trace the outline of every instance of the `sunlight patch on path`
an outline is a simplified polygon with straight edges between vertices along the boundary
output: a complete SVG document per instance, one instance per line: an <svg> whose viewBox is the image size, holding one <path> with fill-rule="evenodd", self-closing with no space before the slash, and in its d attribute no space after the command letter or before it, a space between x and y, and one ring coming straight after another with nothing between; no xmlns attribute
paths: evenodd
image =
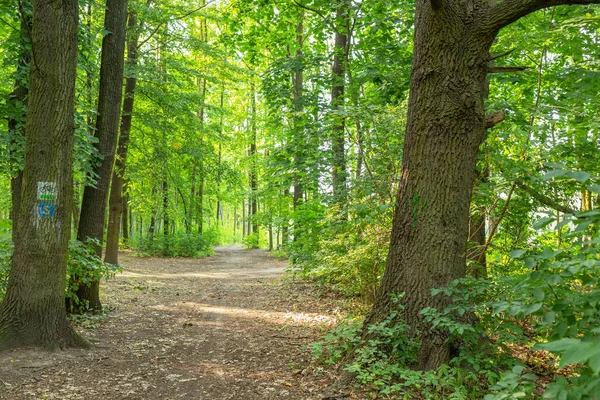
<svg viewBox="0 0 600 400"><path fill-rule="evenodd" d="M290 325L290 322L297 326L308 326L325 325L329 326L334 324L336 319L331 316L315 313L293 312L280 312L255 309L241 308L222 306L215 306L201 303L189 302L183 302L172 306L161 305L151 306L152 309L174 312L187 312L191 311L195 313L205 314L220 315L238 319L252 320L258 322L263 321L278 325ZM191 316L187 315L187 320L192 322ZM201 317L198 322L205 323Z"/></svg>

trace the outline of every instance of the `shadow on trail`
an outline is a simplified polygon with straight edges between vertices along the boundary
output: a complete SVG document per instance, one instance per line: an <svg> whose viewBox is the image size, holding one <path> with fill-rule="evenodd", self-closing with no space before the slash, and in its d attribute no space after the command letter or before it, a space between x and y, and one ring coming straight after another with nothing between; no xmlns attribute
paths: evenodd
<svg viewBox="0 0 600 400"><path fill-rule="evenodd" d="M331 311L335 306L324 299L317 298L309 284L293 284L282 278L288 263L269 256L267 252L230 246L217 248L215 256L198 259L139 258L125 256L126 271L103 285L105 304L113 310L103 322L83 331L84 335L97 343L91 351L72 351L58 354L17 352L8 356L13 362L0 356L0 399L67 398L96 399L316 399L329 382L327 378L307 373L310 355L303 347L318 337L336 318ZM50 361L43 367L32 369L27 365L41 365L40 361Z"/></svg>

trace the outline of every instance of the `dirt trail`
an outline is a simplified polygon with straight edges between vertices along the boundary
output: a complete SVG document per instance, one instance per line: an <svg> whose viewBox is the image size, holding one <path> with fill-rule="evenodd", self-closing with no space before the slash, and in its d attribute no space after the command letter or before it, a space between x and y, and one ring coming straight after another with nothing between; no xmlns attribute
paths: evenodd
<svg viewBox="0 0 600 400"><path fill-rule="evenodd" d="M317 369L309 368L310 353L303 347L316 339L337 317L334 301L325 297L320 297L312 286L304 283L294 283L283 277L287 262L272 258L263 250L246 250L236 247L217 248L215 256L201 259L174 259L121 257L127 270L102 286L105 307L112 310L107 318L97 323L92 321L79 330L94 343L92 349L50 353L34 350L21 350L0 354L0 399L272 399L319 399L331 381Z"/></svg>

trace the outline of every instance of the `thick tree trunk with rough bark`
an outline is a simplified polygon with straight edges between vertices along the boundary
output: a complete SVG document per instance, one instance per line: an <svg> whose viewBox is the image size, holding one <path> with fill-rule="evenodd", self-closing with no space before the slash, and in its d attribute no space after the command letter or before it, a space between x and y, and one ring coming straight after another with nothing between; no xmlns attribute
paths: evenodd
<svg viewBox="0 0 600 400"><path fill-rule="evenodd" d="M107 0L104 27L109 33L103 38L102 47L98 107L98 114L96 122L96 137L98 141L95 145L103 159L93 168L98 178L95 186L86 186L84 190L77 240L84 241L95 238L101 244L96 247L97 256L102 257L102 245L104 233L106 206L115 156L115 149L118 140L124 64L124 54L127 13L127 0ZM99 282L94 282L88 285L80 282L77 294L80 302L87 303L88 309L101 310L102 306L99 296Z"/></svg>
<svg viewBox="0 0 600 400"><path fill-rule="evenodd" d="M57 348L86 345L85 341L76 334L70 325L65 310L65 282L67 255L73 200L73 164L72 157L74 134L74 102L77 55L77 43L78 3L74 0L65 0L58 2L46 0L33 0L33 25L31 38L35 53L31 68L24 162L23 185L12 266L5 299L0 305L0 349L30 345Z"/></svg>
<svg viewBox="0 0 600 400"><path fill-rule="evenodd" d="M418 368L424 369L436 368L449 359L450 349L445 332L431 330L423 324L419 312L426 307L443 308L449 304L449 299L441 295L431 297L431 289L446 286L455 279L465 276L465 252L469 223L469 206L479 147L484 137L486 122L484 103L486 80L490 58L489 50L499 30L533 11L560 4L592 4L600 0L504 0L496 4L487 0L416 0L415 37L408 114L401 178L391 236L387 267L374 305L365 323L380 321L388 315L391 305L390 294L404 293L404 316L407 322L422 331Z"/></svg>
<svg viewBox="0 0 600 400"><path fill-rule="evenodd" d="M387 267L374 305L366 323L382 320L387 316L391 306L390 294L404 293L405 317L408 324L423 331L419 367L423 369L435 368L450 359L445 332L430 331L422 323L419 313L425 307L445 308L449 303L449 298L439 295L432 298L431 289L440 288L465 275L465 248L467 241L470 200L478 151L484 137L484 123L485 113L483 101L490 47L495 36L494 32L484 34L474 29L480 13L485 10L487 6L467 7L467 1L445 2L435 11L430 0L419 0L417 4L414 48L407 125L403 156L402 171L393 223Z"/></svg>
<svg viewBox="0 0 600 400"><path fill-rule="evenodd" d="M107 232L107 239L105 255L105 261L115 265L118 264L118 256L120 225L121 219L123 222L123 237L127 236L127 213L125 207L126 198L123 195L123 191L125 178L126 162L129 143L129 135L131 128L137 78L133 70L132 75L126 78L125 91L125 96L122 110L120 131L117 149L117 154L111 183L111 187L109 201L109 214ZM135 68L138 63L138 48L139 34L137 31L137 12L133 10L129 13L128 22L128 29L131 36L127 45L127 61L130 67Z"/></svg>

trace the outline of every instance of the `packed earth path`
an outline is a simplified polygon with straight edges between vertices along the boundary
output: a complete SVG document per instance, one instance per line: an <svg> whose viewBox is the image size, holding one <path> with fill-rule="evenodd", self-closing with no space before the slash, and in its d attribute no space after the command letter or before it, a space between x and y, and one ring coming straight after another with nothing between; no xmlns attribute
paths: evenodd
<svg viewBox="0 0 600 400"><path fill-rule="evenodd" d="M311 354L306 346L318 339L340 316L332 294L323 292L311 284L297 280L287 270L287 261L274 258L262 250L248 250L233 246L217 248L214 256L199 259L177 258L143 258L124 252L120 258L126 270L102 286L104 305L108 312L100 317L81 320L77 330L93 344L90 349L48 352L35 349L15 350L0 354L0 399L238 399L242 400L275 399L323 399L333 379L325 370L311 363ZM360 394L352 393L344 398L362 398Z"/></svg>

